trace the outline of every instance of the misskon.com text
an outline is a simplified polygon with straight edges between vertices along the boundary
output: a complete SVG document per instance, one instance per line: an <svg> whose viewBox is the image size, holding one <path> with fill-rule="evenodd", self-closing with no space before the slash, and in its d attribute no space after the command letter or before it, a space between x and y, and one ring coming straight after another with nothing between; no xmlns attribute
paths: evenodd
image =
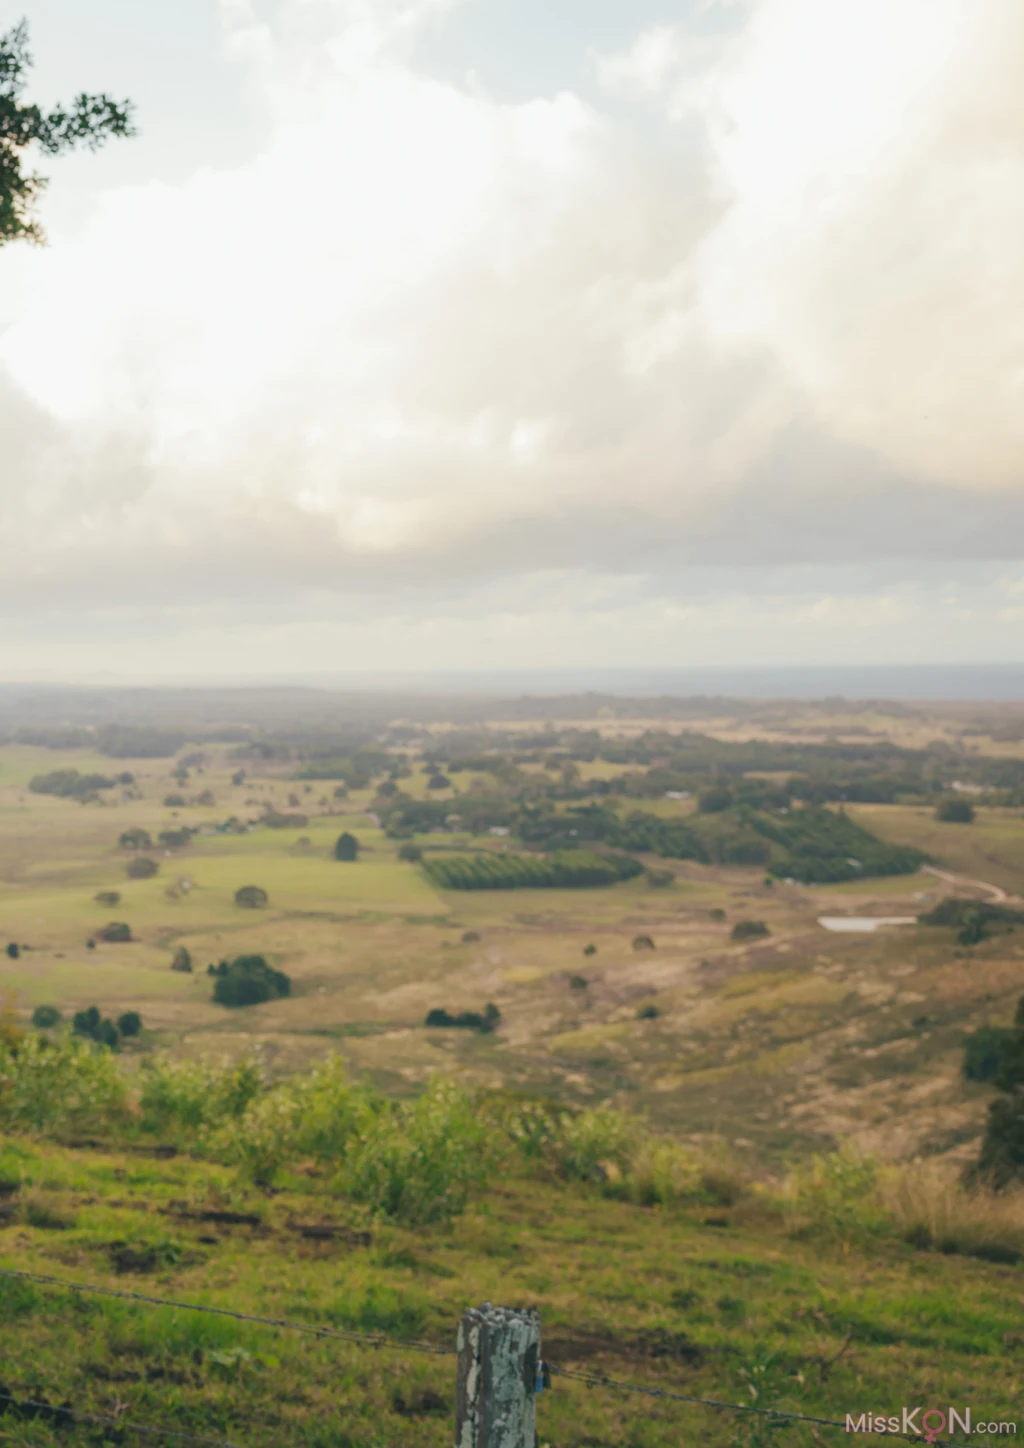
<svg viewBox="0 0 1024 1448"><path fill-rule="evenodd" d="M1017 1423L1006 1421L992 1421L973 1417L971 1408L966 1408L961 1412L951 1406L947 1410L919 1407L912 1409L904 1407L898 1416L884 1413L864 1412L856 1417L847 1411L845 1418L846 1433L919 1435L928 1443L933 1443L941 1435L959 1433L976 1435L987 1434L1016 1435Z"/></svg>

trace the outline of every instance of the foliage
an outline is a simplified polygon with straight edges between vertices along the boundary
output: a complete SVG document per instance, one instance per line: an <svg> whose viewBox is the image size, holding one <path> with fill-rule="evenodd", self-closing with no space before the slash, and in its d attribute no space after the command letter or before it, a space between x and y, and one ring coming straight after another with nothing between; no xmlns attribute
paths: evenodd
<svg viewBox="0 0 1024 1448"><path fill-rule="evenodd" d="M93 1050L87 1042L73 1035L54 1042L40 1035L29 1035L13 1049L0 1039L0 1126L7 1130L58 1133L83 1129L93 1132L126 1123L129 1096L126 1081L111 1052Z"/></svg>
<svg viewBox="0 0 1024 1448"><path fill-rule="evenodd" d="M1008 930L1016 924L1024 924L1024 911L986 901L981 901L950 896L944 899L930 911L919 915L919 923L927 926L946 927L961 929L979 920L983 921L987 929Z"/></svg>
<svg viewBox="0 0 1024 1448"><path fill-rule="evenodd" d="M732 794L727 788L716 786L701 792L698 798L698 806L701 813L710 814L723 812L731 807L735 801Z"/></svg>
<svg viewBox="0 0 1024 1448"><path fill-rule="evenodd" d="M398 854L398 858L404 862L413 863L419 862L422 858L423 852L421 847L411 842L405 842L399 847Z"/></svg>
<svg viewBox="0 0 1024 1448"><path fill-rule="evenodd" d="M972 823L975 818L975 809L972 803L965 799L953 796L941 801L936 810L936 818L940 821L945 822L967 824Z"/></svg>
<svg viewBox="0 0 1024 1448"><path fill-rule="evenodd" d="M13 941L8 943L5 948L5 952L10 959L15 960L19 959L21 954L20 945Z"/></svg>
<svg viewBox="0 0 1024 1448"><path fill-rule="evenodd" d="M116 1051L119 1047L119 1036L117 1028L109 1018L102 1018L99 1010L95 1005L74 1014L72 1028L75 1035Z"/></svg>
<svg viewBox="0 0 1024 1448"><path fill-rule="evenodd" d="M264 908L268 905L269 901L268 893L260 887L250 885L242 887L235 892L234 898L236 905L245 908L255 909Z"/></svg>
<svg viewBox="0 0 1024 1448"><path fill-rule="evenodd" d="M447 1028L470 1029L486 1034L491 1033L496 1029L501 1017L500 1010L492 1003L488 1003L483 1013L465 1011L453 1016L444 1008L435 1008L428 1012L425 1023L428 1028Z"/></svg>
<svg viewBox="0 0 1024 1448"><path fill-rule="evenodd" d="M485 1182L496 1159L486 1126L478 1120L471 1099L453 1083L435 1080L414 1103L397 1105L376 1115L368 1129L348 1152L337 1182L345 1194L382 1215L413 1225L449 1220L464 1210L471 1191Z"/></svg>
<svg viewBox="0 0 1024 1448"><path fill-rule="evenodd" d="M648 935L638 935L633 940L632 945L633 951L655 950L655 943L652 937Z"/></svg>
<svg viewBox="0 0 1024 1448"><path fill-rule="evenodd" d="M117 1021L117 1030L121 1037L126 1038L137 1037L142 1031L142 1020L140 1014L134 1011L129 1011L120 1015Z"/></svg>
<svg viewBox="0 0 1024 1448"><path fill-rule="evenodd" d="M165 1055L144 1060L141 1081L140 1103L143 1129L151 1134L170 1135L195 1144L198 1132L201 1140L211 1131L237 1121L263 1090L263 1075L258 1065L250 1056L235 1065L226 1064L218 1067L207 1061L175 1061Z"/></svg>
<svg viewBox="0 0 1024 1448"><path fill-rule="evenodd" d="M113 789L118 781L99 774L82 774L74 768L54 771L33 777L28 785L30 792L68 798L84 798L95 795L98 791ZM0 246L4 240L3 225L4 144L2 136L3 94L3 50L4 38L0 36Z"/></svg>
<svg viewBox="0 0 1024 1448"><path fill-rule="evenodd" d="M1016 1182L1024 1182L1024 996L1018 1004L1013 1026L1000 1043L998 1064L992 1081L1001 1096L991 1104L978 1160L970 1175L998 1189L1003 1189Z"/></svg>
<svg viewBox="0 0 1024 1448"><path fill-rule="evenodd" d="M738 941L764 937L771 933L765 922L753 920L740 920L734 925L731 931L731 939Z"/></svg>
<svg viewBox="0 0 1024 1448"><path fill-rule="evenodd" d="M32 1019L32 1025L38 1029L46 1030L51 1029L60 1023L62 1019L62 1013L57 1007L43 1004L36 1007L33 1012Z"/></svg>
<svg viewBox="0 0 1024 1448"><path fill-rule="evenodd" d="M334 849L334 860L345 862L353 862L357 860L359 852L359 842L350 832L345 831L337 839Z"/></svg>
<svg viewBox="0 0 1024 1448"><path fill-rule="evenodd" d="M132 934L130 925L123 922L111 922L98 932L98 937L106 943L127 943L132 941Z"/></svg>
<svg viewBox="0 0 1024 1448"><path fill-rule="evenodd" d="M880 1200L889 1220L903 1240L920 1249L972 1256L993 1262L1014 1263L1024 1259L1024 1189L994 1193L981 1189L970 1190L934 1165L916 1164L890 1170L880 1182Z"/></svg>
<svg viewBox="0 0 1024 1448"><path fill-rule="evenodd" d="M967 1035L964 1044L964 1058L962 1068L965 1079L980 1082L992 1082L1000 1072L1004 1051L1015 1038L1014 1028L983 1025Z"/></svg>
<svg viewBox="0 0 1024 1448"><path fill-rule="evenodd" d="M148 879L154 877L159 872L159 863L150 857L145 855L135 857L128 861L125 869L129 879Z"/></svg>
<svg viewBox="0 0 1024 1448"><path fill-rule="evenodd" d="M290 996L292 983L286 974L271 967L262 955L246 955L222 961L213 970L215 979L213 997L216 1002L229 1007L243 1007Z"/></svg>
<svg viewBox="0 0 1024 1448"><path fill-rule="evenodd" d="M639 862L623 856L607 856L583 850L556 852L546 856L532 856L503 853L482 853L471 857L455 855L428 859L423 866L433 882L441 888L465 890L535 888L582 888L611 885L643 873L643 868Z"/></svg>
<svg viewBox="0 0 1024 1448"><path fill-rule="evenodd" d="M186 947L181 946L175 953L170 967L172 971L183 973L192 973L193 969L193 964L191 955Z"/></svg>
<svg viewBox="0 0 1024 1448"><path fill-rule="evenodd" d="M848 1146L837 1152L818 1155L794 1173L789 1184L791 1212L799 1219L803 1219L815 1233L842 1239L877 1226L874 1194L879 1182L879 1168L874 1158Z"/></svg>
<svg viewBox="0 0 1024 1448"><path fill-rule="evenodd" d="M675 883L675 875L673 871L665 869L649 869L646 873L647 882L654 888L667 888Z"/></svg>
<svg viewBox="0 0 1024 1448"><path fill-rule="evenodd" d="M148 831L140 827L131 827L120 834L118 842L119 848L127 850L136 850L151 849L153 844L152 839Z"/></svg>

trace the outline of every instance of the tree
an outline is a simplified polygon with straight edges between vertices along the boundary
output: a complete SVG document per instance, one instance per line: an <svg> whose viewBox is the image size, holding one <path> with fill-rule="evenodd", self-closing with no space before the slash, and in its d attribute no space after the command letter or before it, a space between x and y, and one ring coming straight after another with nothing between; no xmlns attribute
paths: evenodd
<svg viewBox="0 0 1024 1448"><path fill-rule="evenodd" d="M733 803L733 796L729 790L721 786L713 786L699 794L698 805L701 813L718 813L729 809Z"/></svg>
<svg viewBox="0 0 1024 1448"><path fill-rule="evenodd" d="M360 846L358 841L350 832L346 831L339 836L334 849L334 856L336 860L346 862L353 862L357 860Z"/></svg>
<svg viewBox="0 0 1024 1448"><path fill-rule="evenodd" d="M936 818L943 822L961 823L965 824L973 822L975 818L975 808L967 799L953 797L942 801L936 809Z"/></svg>
<svg viewBox="0 0 1024 1448"><path fill-rule="evenodd" d="M1024 1179L1024 997L1018 1005L1013 1026L1002 1039L998 1048L998 1064L993 1083L1002 1095L992 1103L978 1161L969 1174L1000 1190Z"/></svg>
<svg viewBox="0 0 1024 1448"><path fill-rule="evenodd" d="M131 827L120 835L118 843L120 848L124 850L144 850L152 848L152 839L148 831L140 827Z"/></svg>
<svg viewBox="0 0 1024 1448"><path fill-rule="evenodd" d="M105 906L112 907L118 905L121 899L121 894L117 891L100 891L94 896L94 900L98 903Z"/></svg>
<svg viewBox="0 0 1024 1448"><path fill-rule="evenodd" d="M241 907L254 909L265 908L270 900L266 891L259 887L250 885L241 888L235 892L235 903Z"/></svg>
<svg viewBox="0 0 1024 1448"><path fill-rule="evenodd" d="M271 967L262 955L239 956L231 961L221 961L217 967L213 967L214 985L213 1000L229 1007L243 1007L290 996L292 983L286 974Z"/></svg>
<svg viewBox="0 0 1024 1448"><path fill-rule="evenodd" d="M417 844L410 842L406 842L401 845L398 851L398 858L403 861L413 863L419 862L422 858L422 848Z"/></svg>
<svg viewBox="0 0 1024 1448"><path fill-rule="evenodd" d="M35 1008L32 1017L32 1024L38 1029L50 1029L59 1024L63 1016L59 1009L51 1005L40 1005Z"/></svg>
<svg viewBox="0 0 1024 1448"><path fill-rule="evenodd" d="M192 959L190 953L186 947L183 946L178 948L172 961L171 968L172 971L183 973L192 973L193 969Z"/></svg>
<svg viewBox="0 0 1024 1448"><path fill-rule="evenodd" d="M136 1037L140 1034L142 1027L141 1015L134 1011L122 1013L117 1022L117 1029L120 1035L125 1038Z"/></svg>
<svg viewBox="0 0 1024 1448"><path fill-rule="evenodd" d="M747 920L741 920L734 925L731 932L731 939L738 941L763 937L771 934L768 927L763 921Z"/></svg>
<svg viewBox="0 0 1024 1448"><path fill-rule="evenodd" d="M129 860L126 866L126 874L131 879L148 879L154 877L159 872L159 862L147 856L139 856Z"/></svg>
<svg viewBox="0 0 1024 1448"><path fill-rule="evenodd" d="M131 928L127 923L119 922L112 922L99 932L99 938L108 943L124 943L131 942L132 938Z"/></svg>
<svg viewBox="0 0 1024 1448"><path fill-rule="evenodd" d="M20 956L20 948L17 942L10 942L6 947L6 953L10 959L18 959Z"/></svg>
<svg viewBox="0 0 1024 1448"><path fill-rule="evenodd" d="M24 169L25 153L33 144L53 157L83 144L94 151L112 137L127 137L136 134L132 121L133 108L130 102L118 102L105 95L79 94L68 109L60 105L45 113L37 105L22 104L21 99L33 61L28 49L28 25L23 21L0 37L0 245L21 239L41 245L46 240L42 229L32 212L48 182L36 172Z"/></svg>

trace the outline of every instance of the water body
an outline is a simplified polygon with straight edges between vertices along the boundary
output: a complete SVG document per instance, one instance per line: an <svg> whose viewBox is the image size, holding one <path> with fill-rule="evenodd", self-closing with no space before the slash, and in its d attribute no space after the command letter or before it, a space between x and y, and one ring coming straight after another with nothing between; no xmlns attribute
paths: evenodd
<svg viewBox="0 0 1024 1448"><path fill-rule="evenodd" d="M818 924L828 930L843 933L872 933L885 926L913 925L917 923L917 917L819 917Z"/></svg>

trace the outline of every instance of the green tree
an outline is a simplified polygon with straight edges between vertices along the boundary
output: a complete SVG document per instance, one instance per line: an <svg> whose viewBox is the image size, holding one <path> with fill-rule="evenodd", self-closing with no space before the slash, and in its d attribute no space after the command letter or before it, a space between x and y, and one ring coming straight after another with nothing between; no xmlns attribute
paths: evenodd
<svg viewBox="0 0 1024 1448"><path fill-rule="evenodd" d="M23 21L0 37L0 245L19 239L41 244L46 238L32 212L47 183L45 178L25 166L27 150L34 145L47 154L56 156L82 144L95 151L111 137L134 136L131 102L117 102L105 94L79 94L68 108L60 105L47 112L21 100L33 62L28 49L28 25Z"/></svg>
<svg viewBox="0 0 1024 1448"><path fill-rule="evenodd" d="M334 856L337 861L352 862L357 860L359 851L359 842L350 832L346 831L339 836L334 849Z"/></svg>
<svg viewBox="0 0 1024 1448"><path fill-rule="evenodd" d="M247 908L265 908L269 900L267 892L260 887L251 885L242 887L235 892L234 900L237 905Z"/></svg>
<svg viewBox="0 0 1024 1448"><path fill-rule="evenodd" d="M49 1029L59 1024L63 1016L59 1009L51 1005L40 1005L35 1008L32 1017L32 1024L38 1029Z"/></svg>
<svg viewBox="0 0 1024 1448"><path fill-rule="evenodd" d="M215 978L213 1000L229 1007L243 1007L289 996L291 992L291 979L283 972L273 969L262 955L238 956L232 961L222 961L212 972Z"/></svg>
<svg viewBox="0 0 1024 1448"><path fill-rule="evenodd" d="M140 827L132 827L122 832L119 838L119 848L126 850L146 850L152 848L153 842L149 832Z"/></svg>
<svg viewBox="0 0 1024 1448"><path fill-rule="evenodd" d="M936 815L937 819L944 822L961 823L972 823L975 818L975 808L967 799L952 797L942 801L936 809Z"/></svg>
<svg viewBox="0 0 1024 1448"><path fill-rule="evenodd" d="M408 842L401 845L398 851L398 858L405 862L416 863L422 859L422 848L418 845L412 842Z"/></svg>
<svg viewBox="0 0 1024 1448"><path fill-rule="evenodd" d="M970 1173L999 1189L1024 1181L1024 997L1018 1004L1013 1027L1000 1041L998 1048L998 1064L993 1083L1001 1094L991 1105L978 1161Z"/></svg>
<svg viewBox="0 0 1024 1448"><path fill-rule="evenodd" d="M126 868L126 875L132 879L146 879L151 878L159 872L159 862L147 856L137 856L128 861Z"/></svg>
<svg viewBox="0 0 1024 1448"><path fill-rule="evenodd" d="M140 1034L142 1027L141 1015L134 1011L122 1013L117 1022L117 1030L122 1037L136 1037Z"/></svg>

